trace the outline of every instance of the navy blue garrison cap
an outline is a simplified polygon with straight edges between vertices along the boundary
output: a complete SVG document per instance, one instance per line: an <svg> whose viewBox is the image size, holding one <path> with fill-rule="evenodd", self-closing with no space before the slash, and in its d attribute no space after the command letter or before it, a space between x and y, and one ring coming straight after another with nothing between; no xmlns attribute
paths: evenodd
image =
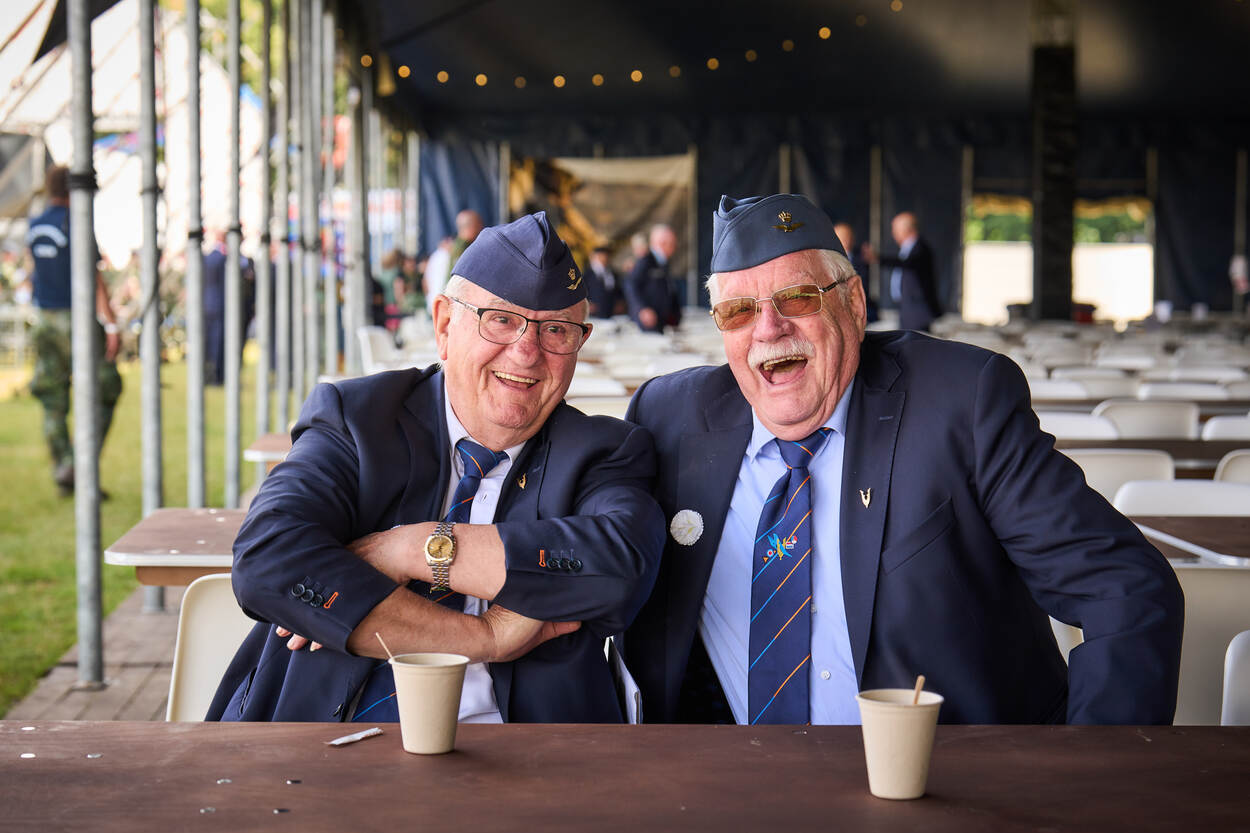
<svg viewBox="0 0 1250 833"><path fill-rule="evenodd" d="M714 214L711 271L717 273L747 269L789 253L809 249L827 249L845 255L845 251L828 216L802 194L778 194L765 197L750 197L738 199L723 195L718 209Z"/></svg>
<svg viewBox="0 0 1250 833"><path fill-rule="evenodd" d="M531 310L561 310L585 299L587 292L580 272L567 245L558 237L543 210L503 225L485 228L456 262L452 271L504 300Z"/></svg>

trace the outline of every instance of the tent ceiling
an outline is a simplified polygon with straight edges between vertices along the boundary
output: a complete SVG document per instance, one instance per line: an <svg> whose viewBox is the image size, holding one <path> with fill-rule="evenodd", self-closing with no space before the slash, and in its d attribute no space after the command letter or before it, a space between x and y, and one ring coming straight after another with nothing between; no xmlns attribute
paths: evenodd
<svg viewBox="0 0 1250 833"><path fill-rule="evenodd" d="M386 51L393 71L406 64L412 75L396 79L396 102L433 120L497 113L679 112L686 113L841 111L945 113L1027 113L1030 79L1029 2L994 0L904 0L896 13L887 0L788 0L782 4L749 0L693 0L678 3L649 0L530 0L524 4L499 0L366 0L343 7L367 30L372 49ZM1250 40L1250 2L1239 0L1145 4L1137 0L1083 0L1077 4L1079 106L1084 110L1169 116L1247 114L1250 84L1243 57ZM641 84L628 79L635 68L644 73ZM563 89L552 85L556 74L567 78ZM832 36L822 41L817 31L830 26ZM489 79L485 87L474 84L479 72ZM604 76L602 87L591 84L595 72ZM435 80L440 69L450 76L445 84ZM721 62L715 72L707 67L709 57ZM795 42L792 52L781 49L785 39ZM669 77L673 65L681 68L680 78ZM757 53L755 62L745 59L748 48Z"/></svg>

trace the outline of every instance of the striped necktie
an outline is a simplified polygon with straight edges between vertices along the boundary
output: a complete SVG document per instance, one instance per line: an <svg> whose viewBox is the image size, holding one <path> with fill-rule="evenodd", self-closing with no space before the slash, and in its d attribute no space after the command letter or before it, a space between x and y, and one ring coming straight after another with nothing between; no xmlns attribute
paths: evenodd
<svg viewBox="0 0 1250 833"><path fill-rule="evenodd" d="M770 493L762 509L753 556L748 676L748 713L750 724L804 724L809 722L809 675L811 628L812 500L808 465L832 429L822 428L800 441L776 440L787 468Z"/></svg>
<svg viewBox="0 0 1250 833"><path fill-rule="evenodd" d="M445 520L455 523L469 523L471 515L472 502L483 478L509 456L504 452L495 452L467 438L457 441L456 450L462 464L463 474L454 492ZM398 713L395 704L393 675L388 663L380 662L373 670L362 694L353 721L368 720L373 722L398 721ZM452 590L445 590L431 600L458 611L464 609L464 596Z"/></svg>

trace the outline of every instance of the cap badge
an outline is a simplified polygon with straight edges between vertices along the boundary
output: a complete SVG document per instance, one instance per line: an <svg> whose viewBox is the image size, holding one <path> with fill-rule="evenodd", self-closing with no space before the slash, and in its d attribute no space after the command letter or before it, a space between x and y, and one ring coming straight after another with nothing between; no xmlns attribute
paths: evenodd
<svg viewBox="0 0 1250 833"><path fill-rule="evenodd" d="M582 277L577 275L574 269L570 268L568 272L568 278L573 282L566 288L571 291L576 290L582 281Z"/></svg>
<svg viewBox="0 0 1250 833"><path fill-rule="evenodd" d="M804 226L803 222L792 223L792 214L787 211L782 211L777 215L781 223L772 227L785 233L793 232Z"/></svg>

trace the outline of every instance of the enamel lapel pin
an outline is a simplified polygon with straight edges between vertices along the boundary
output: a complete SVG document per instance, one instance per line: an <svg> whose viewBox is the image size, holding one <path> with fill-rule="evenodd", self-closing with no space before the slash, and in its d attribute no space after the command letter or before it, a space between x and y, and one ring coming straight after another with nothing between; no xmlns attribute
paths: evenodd
<svg viewBox="0 0 1250 833"><path fill-rule="evenodd" d="M862 503L865 508L869 507L871 500L871 495L872 489L868 488L867 490L861 489L859 491L860 498Z"/></svg>

